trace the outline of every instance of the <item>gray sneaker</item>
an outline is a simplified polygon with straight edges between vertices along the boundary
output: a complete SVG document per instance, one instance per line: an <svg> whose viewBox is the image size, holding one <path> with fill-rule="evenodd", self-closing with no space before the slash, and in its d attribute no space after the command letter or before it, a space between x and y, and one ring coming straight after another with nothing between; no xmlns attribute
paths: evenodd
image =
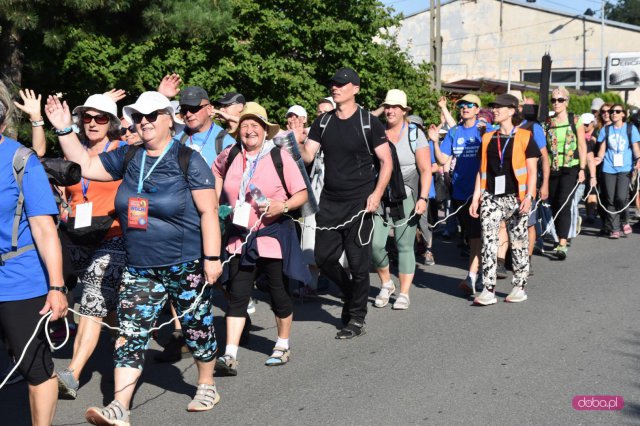
<svg viewBox="0 0 640 426"><path fill-rule="evenodd" d="M59 396L66 399L76 399L79 387L79 383L73 376L73 370L66 368L56 373L58 382Z"/></svg>
<svg viewBox="0 0 640 426"><path fill-rule="evenodd" d="M95 407L90 407L85 414L85 418L90 424L97 425L107 425L126 426L130 426L129 418L130 412L123 407L119 401L113 400L108 406L103 408Z"/></svg>
<svg viewBox="0 0 640 426"><path fill-rule="evenodd" d="M221 375L230 376L237 376L238 372L237 373L238 361L233 356L226 354L221 357L217 357L215 364L215 371L219 372Z"/></svg>

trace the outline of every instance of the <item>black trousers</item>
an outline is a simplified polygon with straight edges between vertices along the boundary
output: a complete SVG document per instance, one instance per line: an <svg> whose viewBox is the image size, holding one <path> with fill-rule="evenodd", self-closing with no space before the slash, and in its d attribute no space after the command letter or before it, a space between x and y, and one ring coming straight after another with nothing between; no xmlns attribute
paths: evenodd
<svg viewBox="0 0 640 426"><path fill-rule="evenodd" d="M549 180L549 196L551 203L551 207L553 215L559 214L555 221L555 227L557 235L559 239L567 239L571 225L571 200L565 203L576 184L579 171L579 166L574 167L562 167L558 172L551 172ZM562 210L559 209L565 204Z"/></svg>
<svg viewBox="0 0 640 426"><path fill-rule="evenodd" d="M373 226L373 219L371 214L366 214L361 229L362 215L347 225L336 230L316 230L315 253L316 263L325 275L339 286L345 298L345 305L343 311L343 321L353 320L363 323L366 316L370 283L369 276L369 267L371 260L371 251L370 244L366 245L361 244L360 238L365 244L368 240ZM316 215L317 225L323 227L332 227L343 223L365 207L365 203L361 201L350 202L321 199L320 210ZM338 262L344 250L352 276ZM361 237L359 238L359 228Z"/></svg>
<svg viewBox="0 0 640 426"><path fill-rule="evenodd" d="M227 316L232 317L247 317L246 309L248 305L255 280L258 274L264 273L267 277L269 294L270 294L272 310L278 318L285 318L292 314L293 310L293 303L289 294L289 285L288 278L282 274L283 263L281 259L259 258L255 266L240 266L240 258L237 256L232 258L229 263L230 273L229 292L230 298Z"/></svg>
<svg viewBox="0 0 640 426"><path fill-rule="evenodd" d="M42 317L39 312L45 304L46 295L24 300L0 302L0 338L6 341L17 361L21 355L38 322ZM24 376L28 383L35 386L43 383L52 377L54 372L54 366L50 349L45 336L45 327L43 321L38 332L26 351L25 357L17 369Z"/></svg>
<svg viewBox="0 0 640 426"><path fill-rule="evenodd" d="M609 211L617 211L622 209L629 201L629 184L631 176L631 172L624 172L613 174L602 172L602 180L605 196L604 203ZM614 215L607 213L605 224L608 231L620 231L622 226L628 224L627 209L619 213Z"/></svg>

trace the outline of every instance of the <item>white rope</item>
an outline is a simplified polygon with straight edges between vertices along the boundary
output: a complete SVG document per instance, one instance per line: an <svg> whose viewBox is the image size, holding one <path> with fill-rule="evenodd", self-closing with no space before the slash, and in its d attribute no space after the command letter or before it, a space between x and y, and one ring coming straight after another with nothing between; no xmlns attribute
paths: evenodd
<svg viewBox="0 0 640 426"><path fill-rule="evenodd" d="M591 192L591 191L595 189L598 203L603 209L603 210L609 214L614 215L621 213L629 208L634 202L640 191L640 173L638 173L637 180L637 186L635 194L633 197L630 197L630 200L626 206L620 210L613 212L608 210L603 204L601 200L599 191L597 187L592 186L587 194L587 197Z"/></svg>
<svg viewBox="0 0 640 426"><path fill-rule="evenodd" d="M560 208L552 218L552 219L547 226L546 230L538 237L544 237L551 229L551 225L553 222L554 224L556 219L567 204L569 201L573 199L573 195L576 190L578 187L582 182L577 182L576 184L565 201ZM549 207L549 205L547 204L543 204L547 207Z"/></svg>

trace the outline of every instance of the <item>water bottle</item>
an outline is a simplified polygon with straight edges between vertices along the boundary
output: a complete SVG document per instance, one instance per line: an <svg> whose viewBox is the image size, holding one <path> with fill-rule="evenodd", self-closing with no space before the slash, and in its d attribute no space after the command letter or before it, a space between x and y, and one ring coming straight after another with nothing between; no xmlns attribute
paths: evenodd
<svg viewBox="0 0 640 426"><path fill-rule="evenodd" d="M250 193L254 201L259 204L266 203L267 199L263 194L259 188L252 183L249 186Z"/></svg>

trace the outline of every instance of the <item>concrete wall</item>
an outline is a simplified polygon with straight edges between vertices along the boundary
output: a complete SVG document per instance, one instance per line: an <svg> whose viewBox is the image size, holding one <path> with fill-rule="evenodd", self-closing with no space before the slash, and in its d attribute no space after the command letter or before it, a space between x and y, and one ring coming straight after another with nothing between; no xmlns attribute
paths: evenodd
<svg viewBox="0 0 640 426"><path fill-rule="evenodd" d="M503 24L500 32L500 0L454 0L443 4L441 8L441 33L443 38L442 79L446 82L467 78L487 78L507 80L509 76L509 59L511 59L511 80L520 81L520 70L540 70L541 56L548 51L553 59L553 69L564 68L583 68L584 43L586 43L584 62L586 68L599 68L601 63L601 26L599 20L595 22L572 16L505 2L503 6ZM401 46L406 48L415 62L430 61L429 30L430 12L426 11L405 19L398 33L398 40ZM608 25L605 21L605 57L609 52L640 51L640 31ZM640 105L640 89L630 93L629 101Z"/></svg>

